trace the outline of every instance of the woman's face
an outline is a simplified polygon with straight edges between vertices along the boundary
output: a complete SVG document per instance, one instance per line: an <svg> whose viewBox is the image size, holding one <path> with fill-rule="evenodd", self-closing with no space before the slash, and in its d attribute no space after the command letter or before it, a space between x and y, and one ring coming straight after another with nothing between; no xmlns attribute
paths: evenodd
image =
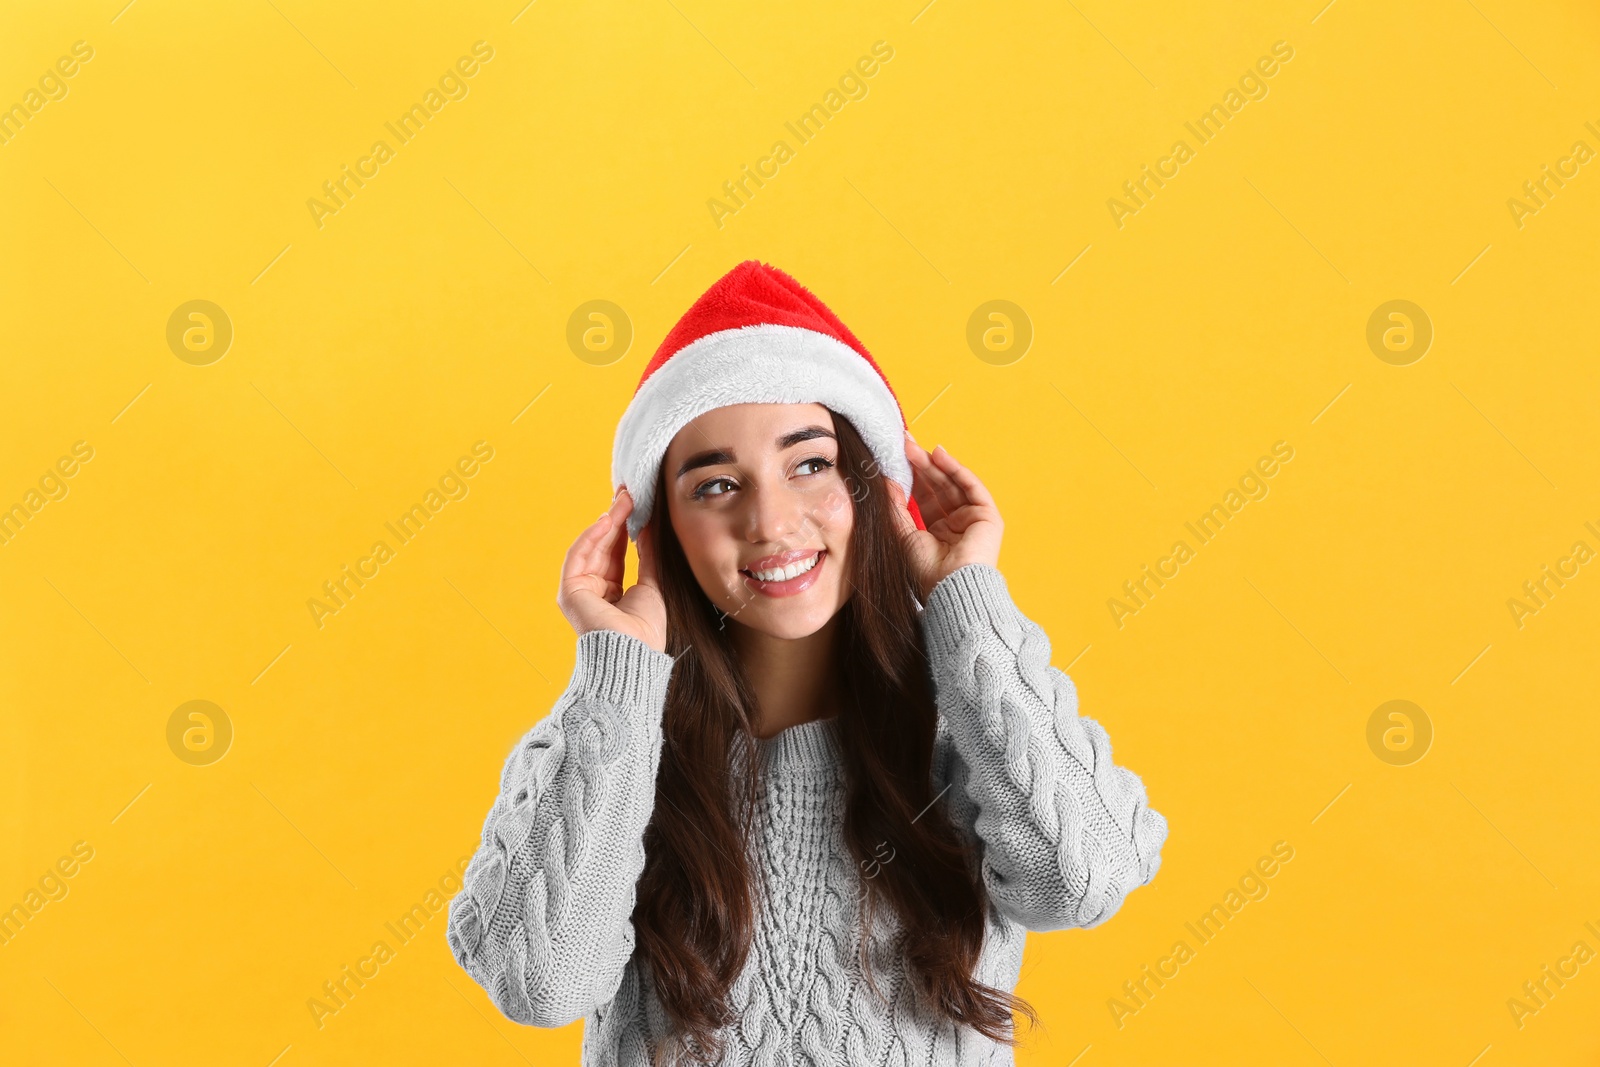
<svg viewBox="0 0 1600 1067"><path fill-rule="evenodd" d="M667 514L698 584L715 606L736 622L769 636L790 639L807 637L822 628L848 600L851 591L845 577L854 512L850 493L837 467L839 450L831 411L819 404L738 404L712 410L686 425L672 440L663 459Z"/></svg>

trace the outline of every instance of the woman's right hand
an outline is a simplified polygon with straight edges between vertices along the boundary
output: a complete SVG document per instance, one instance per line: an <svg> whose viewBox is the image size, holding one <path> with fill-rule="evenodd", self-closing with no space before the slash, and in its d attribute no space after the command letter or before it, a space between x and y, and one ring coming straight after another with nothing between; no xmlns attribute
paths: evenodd
<svg viewBox="0 0 1600 1067"><path fill-rule="evenodd" d="M638 543L639 566L636 584L624 591L622 586L627 545L626 521L634 506L631 496L625 488L616 495L611 508L577 538L564 559L558 603L563 614L579 635L596 630L611 630L635 637L660 653L666 650L666 608L658 586L652 532L648 527L640 532Z"/></svg>

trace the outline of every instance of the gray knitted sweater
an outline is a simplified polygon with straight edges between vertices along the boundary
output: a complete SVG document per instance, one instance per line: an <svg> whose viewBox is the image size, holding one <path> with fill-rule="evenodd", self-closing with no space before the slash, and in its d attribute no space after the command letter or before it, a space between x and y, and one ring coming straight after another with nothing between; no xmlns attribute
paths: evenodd
<svg viewBox="0 0 1600 1067"><path fill-rule="evenodd" d="M508 757L477 851L449 908L447 939L455 958L510 1020L546 1028L584 1020L583 1067L647 1067L668 1024L636 948L632 918L662 741L661 719L673 659L620 632L582 634L572 681L552 711L523 737ZM1096 926L1110 918L1128 892L1155 876L1168 827L1135 774L1113 763L1108 735L1096 721L1079 715L1072 680L1049 664L1049 640L1012 602L1002 575L992 567L972 564L945 578L932 591L922 616L940 718L931 774L954 823L982 852L981 870L991 901L976 978L1000 989L1015 989L1027 932ZM727 1028L723 1065L1011 1065L1010 1048L916 1011L892 916L879 921L866 946L879 996L867 986L860 966L862 880L876 873L858 866L841 836L844 796L835 719L825 717L756 741L763 785L749 844L761 902L748 963L730 993L740 1021Z"/></svg>

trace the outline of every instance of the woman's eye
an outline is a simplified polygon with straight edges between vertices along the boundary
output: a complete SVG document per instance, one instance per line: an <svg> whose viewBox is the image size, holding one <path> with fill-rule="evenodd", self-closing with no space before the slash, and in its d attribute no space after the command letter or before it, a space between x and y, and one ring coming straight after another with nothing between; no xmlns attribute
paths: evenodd
<svg viewBox="0 0 1600 1067"><path fill-rule="evenodd" d="M796 472L800 474L814 474L833 467L833 463L823 457L813 457L802 461L797 465Z"/></svg>
<svg viewBox="0 0 1600 1067"><path fill-rule="evenodd" d="M732 482L725 478L716 478L703 483L693 491L692 497L697 500L710 496L721 495L734 487Z"/></svg>

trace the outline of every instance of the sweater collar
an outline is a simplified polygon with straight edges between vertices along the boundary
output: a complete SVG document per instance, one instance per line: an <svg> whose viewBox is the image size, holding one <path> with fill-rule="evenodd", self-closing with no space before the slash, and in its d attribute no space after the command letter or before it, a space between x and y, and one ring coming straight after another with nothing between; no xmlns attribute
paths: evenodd
<svg viewBox="0 0 1600 1067"><path fill-rule="evenodd" d="M755 738L756 752L764 775L837 769L839 762L840 748L836 715L787 727L769 738Z"/></svg>

